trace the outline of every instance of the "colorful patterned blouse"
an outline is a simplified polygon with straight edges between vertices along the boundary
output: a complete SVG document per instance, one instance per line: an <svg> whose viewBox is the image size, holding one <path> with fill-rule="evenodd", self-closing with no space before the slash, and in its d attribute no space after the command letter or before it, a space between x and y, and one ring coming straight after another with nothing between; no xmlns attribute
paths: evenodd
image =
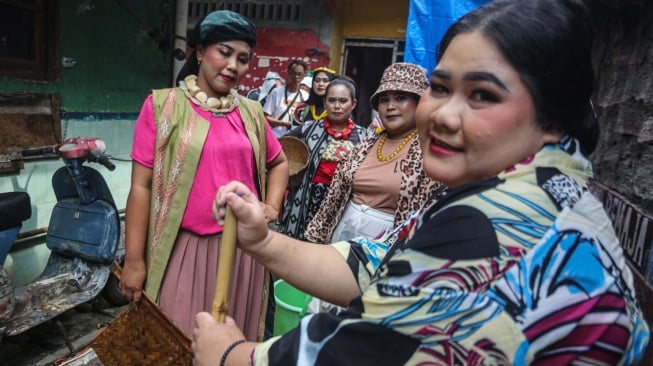
<svg viewBox="0 0 653 366"><path fill-rule="evenodd" d="M351 301L348 309L339 313L313 314L304 318L295 330L257 346L252 356L253 365L565 365L633 365L644 354L650 333L635 299L632 276L610 223L600 204L584 187L592 173L590 163L579 153L575 140L565 139L561 144L547 146L534 156L492 179L459 187L429 204L395 233L397 241L390 249L383 243L360 239L333 244L347 261L358 280L363 295Z"/></svg>

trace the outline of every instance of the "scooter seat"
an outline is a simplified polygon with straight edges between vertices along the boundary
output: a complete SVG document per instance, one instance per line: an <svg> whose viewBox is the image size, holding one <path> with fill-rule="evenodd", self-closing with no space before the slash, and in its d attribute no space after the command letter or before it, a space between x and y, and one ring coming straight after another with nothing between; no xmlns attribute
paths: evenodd
<svg viewBox="0 0 653 366"><path fill-rule="evenodd" d="M8 192L4 193L0 193L0 231L21 225L23 221L28 220L31 216L31 203L29 195L24 192Z"/></svg>

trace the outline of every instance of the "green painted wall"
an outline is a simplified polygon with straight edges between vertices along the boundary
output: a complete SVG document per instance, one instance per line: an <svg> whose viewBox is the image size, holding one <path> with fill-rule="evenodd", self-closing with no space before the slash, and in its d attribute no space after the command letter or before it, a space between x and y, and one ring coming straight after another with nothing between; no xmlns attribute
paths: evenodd
<svg viewBox="0 0 653 366"><path fill-rule="evenodd" d="M157 44L148 36L146 28L141 21L159 29L167 28L169 38L174 28L175 0L139 0L135 1L117 0L61 0L60 27L61 57L70 57L76 61L75 67L61 68L60 80L52 82L39 82L25 81L7 78L0 78L0 92L35 92L58 93L62 95L62 110L66 112L138 112L145 96L150 89L170 86L172 70L172 59L169 51L163 53ZM125 3L139 19L138 20L119 4Z"/></svg>

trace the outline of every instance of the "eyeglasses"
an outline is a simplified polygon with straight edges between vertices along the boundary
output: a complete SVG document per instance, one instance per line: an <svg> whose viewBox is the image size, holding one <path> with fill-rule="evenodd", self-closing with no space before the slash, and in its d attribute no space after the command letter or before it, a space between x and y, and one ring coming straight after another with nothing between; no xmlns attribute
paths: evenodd
<svg viewBox="0 0 653 366"><path fill-rule="evenodd" d="M290 70L289 75L295 77L299 76L300 77L304 77L305 75L305 73L303 72L299 72L291 71Z"/></svg>

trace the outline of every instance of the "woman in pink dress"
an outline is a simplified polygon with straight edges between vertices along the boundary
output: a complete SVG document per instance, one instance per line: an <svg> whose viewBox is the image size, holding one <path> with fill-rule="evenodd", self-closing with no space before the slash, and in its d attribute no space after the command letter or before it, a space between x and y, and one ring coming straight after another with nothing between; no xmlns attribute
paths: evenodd
<svg viewBox="0 0 653 366"><path fill-rule="evenodd" d="M263 115L260 105L237 94L234 88L247 72L256 40L256 30L249 20L232 11L215 11L199 22L189 43L196 50L181 71L179 88L154 90L145 100L134 131L132 184L127 203L126 222L126 254L121 284L121 291L128 299L138 301L143 291L159 304L178 326L190 336L196 312L210 310L213 301L219 251L223 228L211 218L211 201L220 186L231 180L238 180L257 193L268 222L277 217L288 179L287 160ZM264 268L238 249L233 273L230 312L250 340L261 339L267 296L267 276Z"/></svg>

